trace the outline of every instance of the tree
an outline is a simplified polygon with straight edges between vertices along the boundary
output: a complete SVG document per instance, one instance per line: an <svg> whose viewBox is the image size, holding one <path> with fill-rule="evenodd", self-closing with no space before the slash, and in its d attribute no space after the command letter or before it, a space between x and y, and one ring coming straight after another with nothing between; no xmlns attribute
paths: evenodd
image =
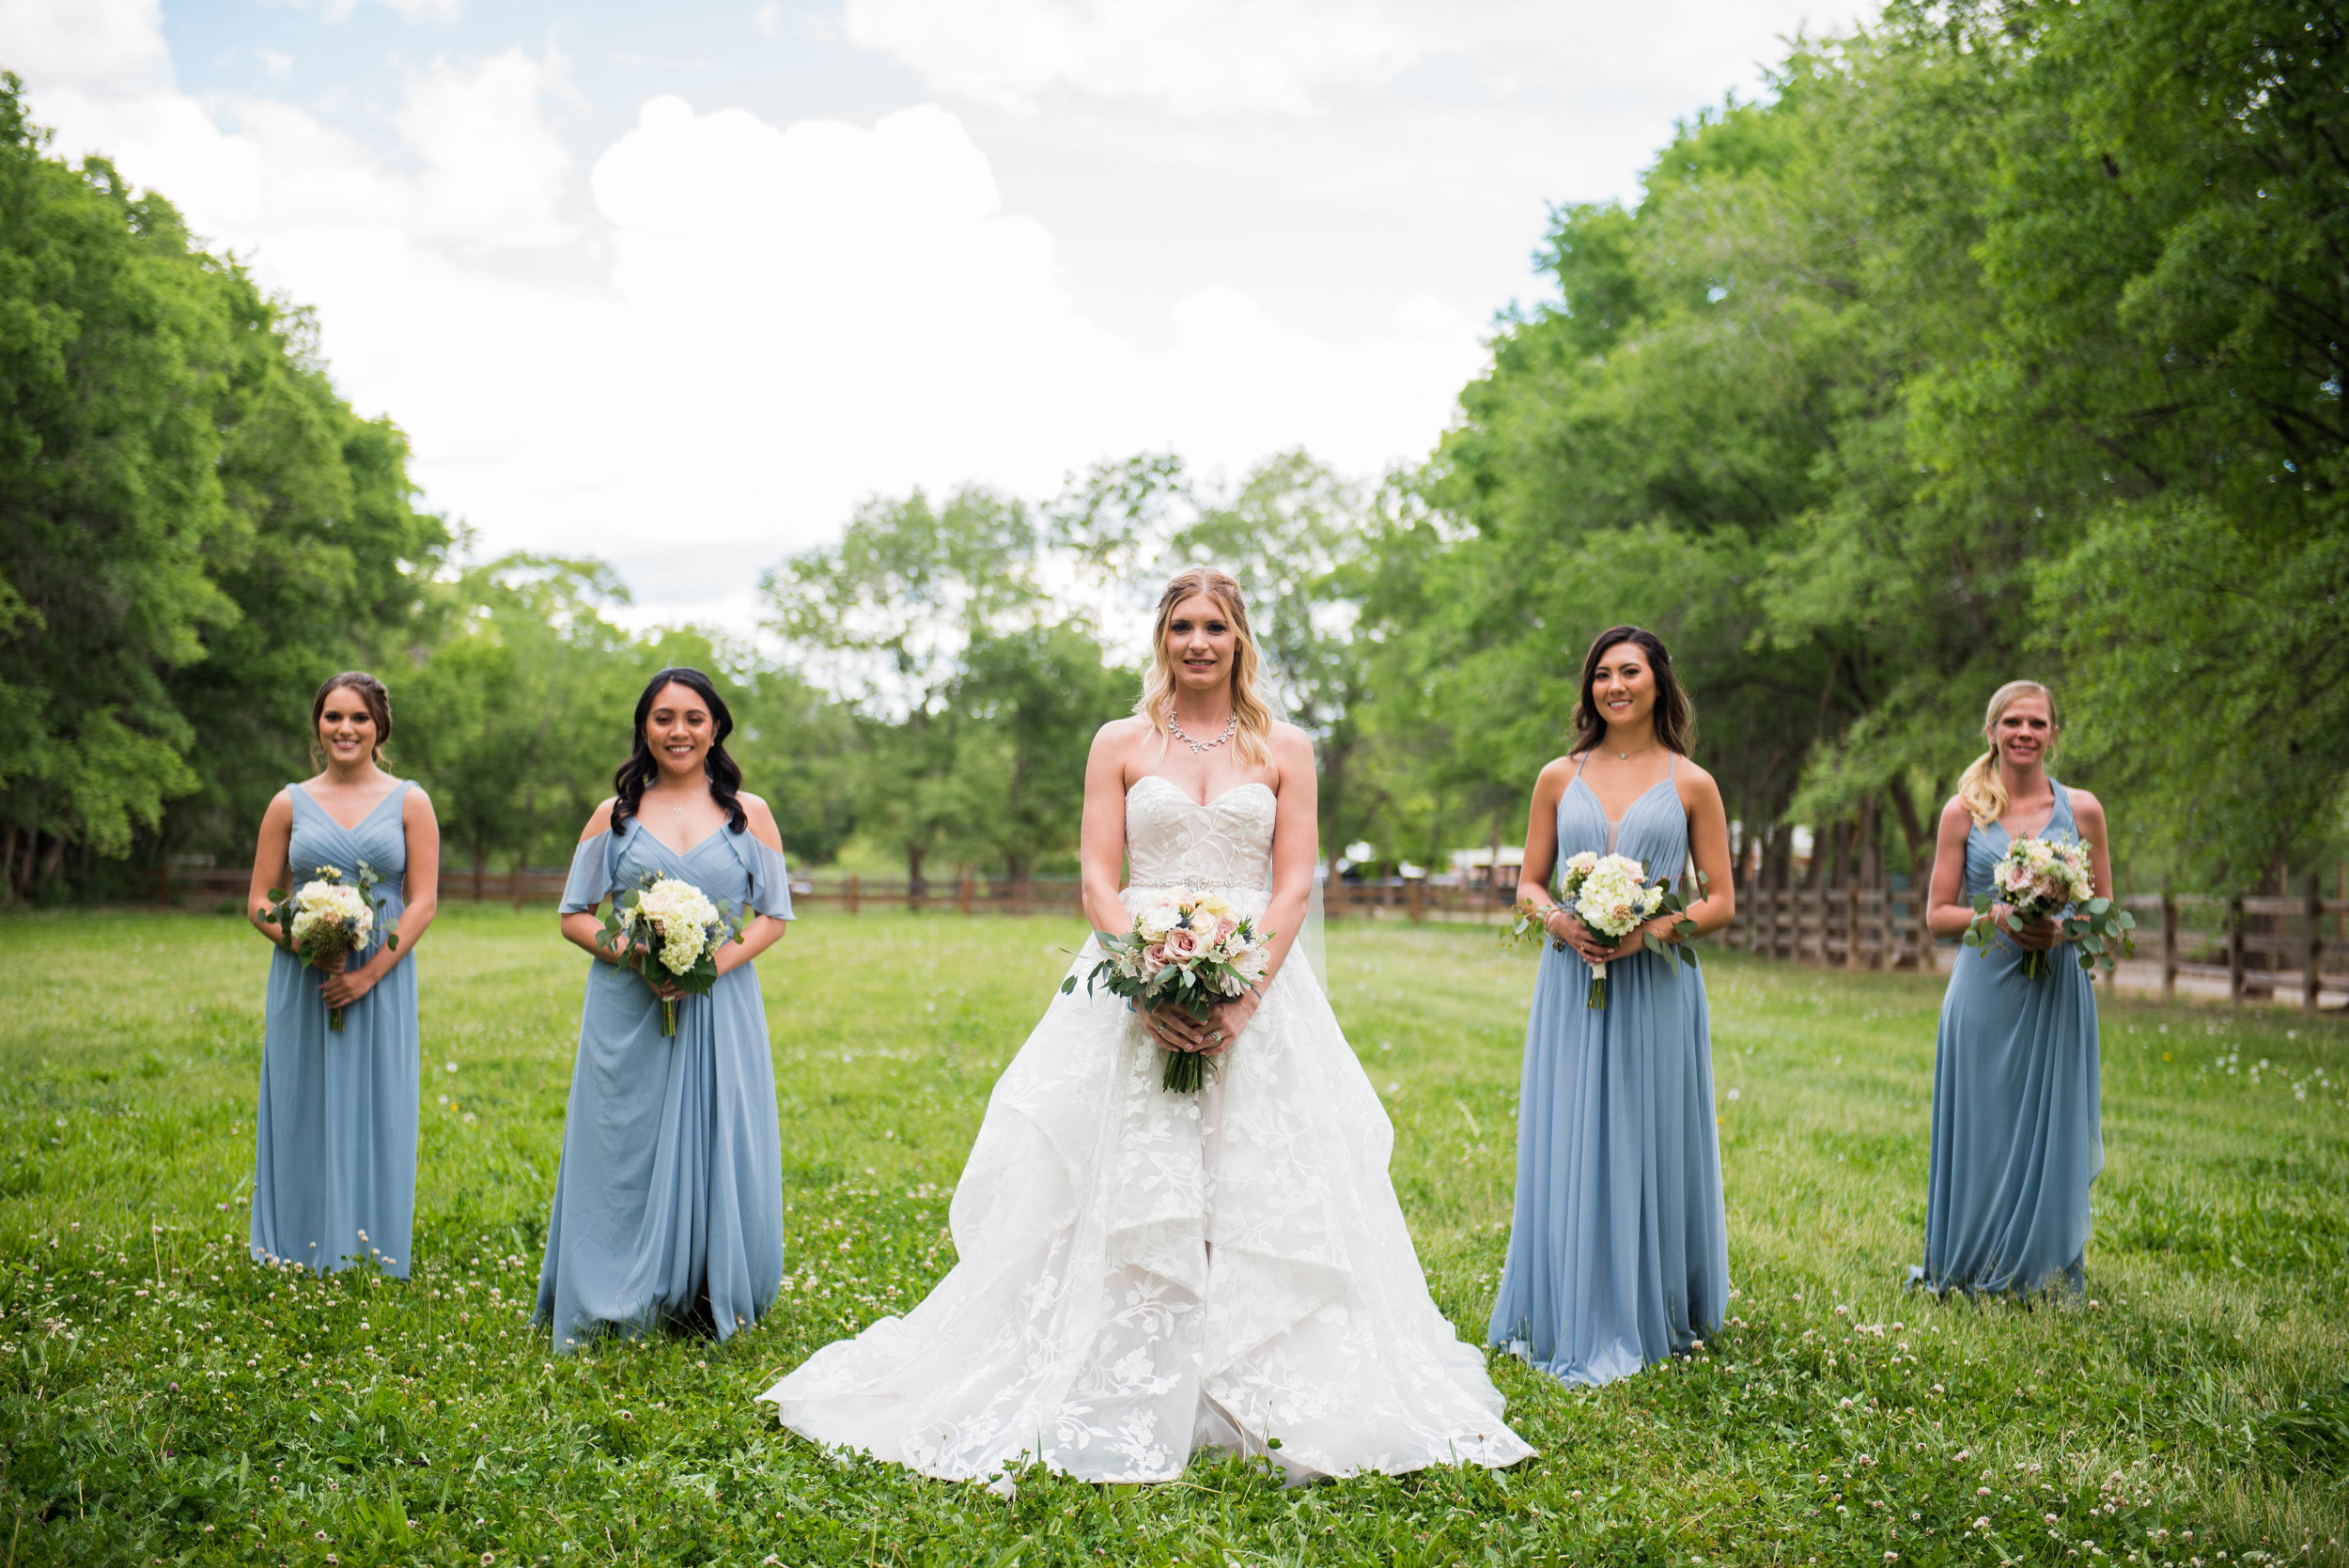
<svg viewBox="0 0 2349 1568"><path fill-rule="evenodd" d="M955 693L965 674L964 656L975 637L1032 629L1045 601L1034 576L1040 536L1026 506L972 487L935 508L919 489L900 501L874 500L860 507L839 542L791 557L761 579L767 623L806 668L855 701L867 726L859 820L905 856L910 882L920 891L926 859L940 848L970 841L980 827L954 779L957 748Z"/></svg>
<svg viewBox="0 0 2349 1568"><path fill-rule="evenodd" d="M0 75L0 869L15 897L57 870L69 846L117 858L165 825L167 802L193 797L200 805L179 819L218 837L224 815L240 817L240 835L300 753L310 690L326 673L399 644L447 537L438 521L412 511L397 431L358 419L332 393L299 314L264 298L238 266L199 250L163 196L138 196L102 158L70 168L45 155L46 134L28 122L18 80Z"/></svg>

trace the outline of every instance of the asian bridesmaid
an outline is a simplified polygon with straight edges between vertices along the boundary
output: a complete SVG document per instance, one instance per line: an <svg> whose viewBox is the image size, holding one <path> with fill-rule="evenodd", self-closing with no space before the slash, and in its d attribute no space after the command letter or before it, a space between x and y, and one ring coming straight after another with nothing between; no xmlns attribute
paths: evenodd
<svg viewBox="0 0 2349 1568"><path fill-rule="evenodd" d="M389 693L373 675L348 671L320 686L311 706L312 751L322 770L280 791L263 814L248 902L248 918L274 945L268 982L248 1246L256 1259L329 1271L358 1263L404 1278L410 1270L418 1133L419 1041L415 945L435 917L440 832L425 791L384 771L381 753L394 729ZM382 902L365 947L328 963L305 964L292 953L272 914L271 891L317 879L326 867L356 886L363 863L380 880L373 894Z"/></svg>
<svg viewBox="0 0 2349 1568"><path fill-rule="evenodd" d="M2102 1166L2097 1015L2091 976L2077 966L2054 919L2024 920L2003 903L1991 907L1999 934L1986 949L1960 948L1940 1015L1936 1060L1923 1264L1908 1271L1911 1282L1935 1290L2025 1296L2048 1288L2072 1296L2084 1292L2084 1253L2091 1228L2090 1187ZM1939 938L1960 937L1976 917L1970 899L1992 889L1992 869L2012 844L2026 837L2075 838L2089 851L2096 896L2112 893L2107 824L2102 805L2088 791L2067 788L2046 771L2060 735L2052 692L2037 682L2016 679L1992 693L1983 729L1989 748L1968 768L1941 815L1928 901L1928 925ZM2023 968L2027 952L2055 955L2034 976Z"/></svg>
<svg viewBox="0 0 2349 1568"><path fill-rule="evenodd" d="M1735 915L1726 813L1714 778L1689 759L1695 719L1664 644L1653 632L1624 625L1599 634L1582 662L1573 751L1544 768L1534 785L1519 893L1548 931L1528 1025L1519 1109L1517 1175L1510 1246L1487 1338L1567 1384L1607 1384L1693 1345L1722 1321L1729 1289L1724 1208L1714 1106L1705 985L1688 939L1718 931ZM1643 862L1649 884L1667 877L1685 886L1692 930L1659 915L1608 948L1554 894L1553 873L1583 851ZM1594 964L1605 965L1604 1006L1585 1003Z"/></svg>
<svg viewBox="0 0 2349 1568"><path fill-rule="evenodd" d="M754 961L786 932L792 907L779 832L768 804L740 789L741 770L723 747L734 722L713 683L698 670L671 667L653 675L635 706L631 754L614 774L615 793L586 822L561 906L562 934L592 957L536 1314L562 1351L606 1333L631 1337L661 1324L726 1337L762 1316L779 1289L784 1261L778 1109L765 1010ZM653 980L599 947L599 904L666 875L733 907L741 929L716 951L717 982L707 996L680 994L657 969ZM664 1034L664 1001L675 1001L676 1034Z"/></svg>

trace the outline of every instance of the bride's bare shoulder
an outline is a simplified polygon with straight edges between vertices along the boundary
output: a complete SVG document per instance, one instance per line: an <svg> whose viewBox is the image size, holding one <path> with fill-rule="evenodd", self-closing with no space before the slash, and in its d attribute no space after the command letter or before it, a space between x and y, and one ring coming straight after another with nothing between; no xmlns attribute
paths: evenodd
<svg viewBox="0 0 2349 1568"><path fill-rule="evenodd" d="M1137 714L1107 722L1097 729L1090 750L1088 768L1112 765L1122 770L1134 754L1141 742L1153 733L1147 721Z"/></svg>
<svg viewBox="0 0 2349 1568"><path fill-rule="evenodd" d="M1270 762L1277 774L1283 778L1297 776L1300 768L1307 777L1315 771L1313 744L1307 734L1298 725L1285 722L1274 722L1267 737Z"/></svg>

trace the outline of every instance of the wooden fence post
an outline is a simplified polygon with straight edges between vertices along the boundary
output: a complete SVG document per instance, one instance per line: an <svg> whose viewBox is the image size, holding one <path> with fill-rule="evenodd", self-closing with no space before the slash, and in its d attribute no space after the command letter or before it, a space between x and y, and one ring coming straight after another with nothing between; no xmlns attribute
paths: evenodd
<svg viewBox="0 0 2349 1568"><path fill-rule="evenodd" d="M2165 1002L2175 1001L2178 970L2178 909L2170 876L2164 875L2161 895L2161 995Z"/></svg>
<svg viewBox="0 0 2349 1568"><path fill-rule="evenodd" d="M1422 877L1411 881L1409 885L1409 918L1414 924L1423 923L1424 915L1425 879Z"/></svg>
<svg viewBox="0 0 2349 1568"><path fill-rule="evenodd" d="M167 855L162 862L159 873L159 903L164 908L170 908L173 901L173 894L170 860Z"/></svg>
<svg viewBox="0 0 2349 1568"><path fill-rule="evenodd" d="M2239 1006L2244 1001L2246 986L2246 955L2244 939L2244 898L2239 893L2231 897L2227 906L2227 941L2230 998L2231 1004Z"/></svg>
<svg viewBox="0 0 2349 1568"><path fill-rule="evenodd" d="M967 917L972 913L972 877L970 870L966 869L959 876L957 886L957 913Z"/></svg>
<svg viewBox="0 0 2349 1568"><path fill-rule="evenodd" d="M858 874L850 873L846 884L845 896L847 913L852 916L858 914L860 908L861 877Z"/></svg>
<svg viewBox="0 0 2349 1568"><path fill-rule="evenodd" d="M2305 948L2303 958L2303 1010L2313 1015L2319 1010L2321 986L2321 963L2324 946L2322 936L2323 900L2320 874L2312 870L2308 874L2304 907Z"/></svg>

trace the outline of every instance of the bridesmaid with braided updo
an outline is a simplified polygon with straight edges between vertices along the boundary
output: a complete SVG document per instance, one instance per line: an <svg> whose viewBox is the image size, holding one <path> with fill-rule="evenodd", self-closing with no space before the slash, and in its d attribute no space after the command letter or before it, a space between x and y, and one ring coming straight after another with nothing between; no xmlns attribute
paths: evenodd
<svg viewBox="0 0 2349 1568"><path fill-rule="evenodd" d="M2097 1016L2092 987L2053 919L2025 920L2003 902L1991 908L1998 934L1987 948L1960 948L1940 1014L1934 1089L1924 1259L1909 1281L1938 1292L2027 1295L2050 1287L2075 1296L2084 1291L2084 1250L2091 1229L2090 1187L2102 1166ZM2055 782L2045 768L2060 735L2052 693L2037 682L2016 679L1992 694L1983 727L1990 748L1968 768L1942 814L1928 900L1928 924L1936 937L1960 937L1975 918L1972 897L1992 891L1992 870L2012 844L2028 837L2077 838L2089 851L2097 896L2111 896L2106 814L2095 797ZM2024 967L2028 953L2051 955L2035 975Z"/></svg>

